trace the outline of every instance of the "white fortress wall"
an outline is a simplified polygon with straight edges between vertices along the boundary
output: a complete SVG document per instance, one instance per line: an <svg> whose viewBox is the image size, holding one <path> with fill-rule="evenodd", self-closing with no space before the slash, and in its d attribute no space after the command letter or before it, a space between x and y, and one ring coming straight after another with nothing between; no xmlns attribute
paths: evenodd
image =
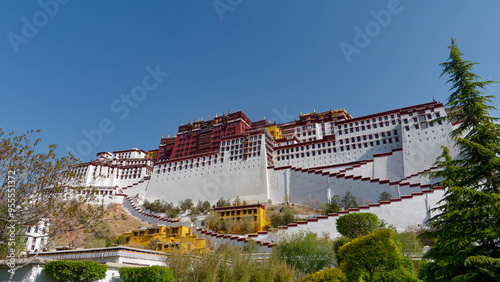
<svg viewBox="0 0 500 282"><path fill-rule="evenodd" d="M411 227L417 227L424 226L427 220L434 215L430 211L432 208L437 207L437 202L442 199L444 193L444 189L434 189L432 190L426 190L425 193L420 192L397 199L391 199L391 201L363 206L358 209L353 209L335 214L330 214L327 216L321 216L315 219L309 219L306 221L290 224L285 227L280 227L273 231L269 232L262 232L252 239L263 241L267 241L275 243L283 239L294 234L311 232L320 237L328 237L334 239L342 235L336 230L336 222L339 217L348 213L359 212L369 212L376 215L390 226L394 226L398 232L402 232Z"/></svg>
<svg viewBox="0 0 500 282"><path fill-rule="evenodd" d="M175 204L182 200L189 198L195 202L208 200L213 206L221 197L234 199L238 196L241 200L254 201L262 201L264 202L268 200L268 193L265 148L264 150L265 142L262 142L259 155L249 157L245 160L238 157L232 157L227 151L222 157L222 154L215 154L215 158L211 159L210 165L206 161L204 166L189 168L188 160L176 162L174 163L182 163L175 166L176 170L167 171L170 163L156 164L151 179L146 192L146 198L153 200L157 198L162 199ZM220 160L216 163L213 163L214 160Z"/></svg>
<svg viewBox="0 0 500 282"><path fill-rule="evenodd" d="M382 181L375 179L356 177L338 177L330 177L330 190L332 196L337 195L341 197L348 191L353 195L358 198L358 204L361 205L371 203L378 202L380 194L383 192L388 192L392 197L396 198L400 196L398 190L398 185L394 183L390 183L388 180Z"/></svg>
<svg viewBox="0 0 500 282"><path fill-rule="evenodd" d="M147 187L149 184L149 178L145 180L141 180L130 185L120 188L122 192L123 192L131 196L135 196L138 195L140 199L144 199Z"/></svg>
<svg viewBox="0 0 500 282"><path fill-rule="evenodd" d="M374 163L372 160L368 160L368 161L353 165L345 169L335 172L340 172L345 175L359 176L366 177L373 177Z"/></svg>
<svg viewBox="0 0 500 282"><path fill-rule="evenodd" d="M403 134L404 176L406 177L422 171L431 167L436 160L436 158L442 154L441 146L449 147L451 156L455 156L459 153L454 147L453 143L449 137L449 133L453 129L452 125L446 122L439 123L435 122L431 125L430 121L434 120L438 117L446 116L444 108L436 108L434 109L427 109L424 111L414 112L402 115L403 123Z"/></svg>
<svg viewBox="0 0 500 282"><path fill-rule="evenodd" d="M283 203L294 199L289 199L290 191L290 169L277 169L269 168L268 171L268 177L269 193L268 195L270 200L275 203Z"/></svg>
<svg viewBox="0 0 500 282"><path fill-rule="evenodd" d="M382 155L376 155L374 159L373 166L373 178L383 179L387 179L392 181L399 180L403 178L404 171L403 166L403 155L402 150L393 150L393 152Z"/></svg>
<svg viewBox="0 0 500 282"><path fill-rule="evenodd" d="M329 187L329 181L328 177L321 174L317 174L313 172L305 172L298 170L290 169L290 192L293 202L304 204L302 203L306 203L313 204L317 200L323 202L327 202L327 191Z"/></svg>

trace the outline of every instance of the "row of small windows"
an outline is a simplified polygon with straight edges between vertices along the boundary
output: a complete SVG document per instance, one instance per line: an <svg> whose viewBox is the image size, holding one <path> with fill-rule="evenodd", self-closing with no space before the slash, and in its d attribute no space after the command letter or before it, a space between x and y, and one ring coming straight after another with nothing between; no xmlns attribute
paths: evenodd
<svg viewBox="0 0 500 282"><path fill-rule="evenodd" d="M251 209L235 210L227 211L217 212L218 217L231 216L248 215L257 214L257 209L255 208L256 209Z"/></svg>
<svg viewBox="0 0 500 282"><path fill-rule="evenodd" d="M129 158L131 157L131 153L130 152L128 153L121 153L116 156L119 158Z"/></svg>
<svg viewBox="0 0 500 282"><path fill-rule="evenodd" d="M181 171L184 169L189 169L203 167L206 165L208 166L213 164L217 164L218 162L223 163L223 158L220 158L220 160L215 159L201 162L202 163L192 163L179 166L164 168L162 169L158 168L156 172L158 173L162 172L162 173L174 171Z"/></svg>
<svg viewBox="0 0 500 282"><path fill-rule="evenodd" d="M425 129L429 127L433 127L434 125L434 123L430 122L421 122L413 125L414 128L417 129ZM410 126L404 126L405 130L408 131L410 130ZM442 121L438 119L437 124L442 125Z"/></svg>
<svg viewBox="0 0 500 282"><path fill-rule="evenodd" d="M124 175L120 176L120 179L130 179L141 178L141 176L139 173L138 175L134 174L132 175Z"/></svg>
<svg viewBox="0 0 500 282"><path fill-rule="evenodd" d="M230 154L231 156L241 154L246 150L242 149L239 149L241 150L231 151ZM256 152L258 151L258 147L251 147L246 149L247 152Z"/></svg>
<svg viewBox="0 0 500 282"><path fill-rule="evenodd" d="M421 115L417 117L413 117L410 119L414 122L420 122L428 120L430 120L433 118L432 114L427 114L425 115ZM438 112L434 112L435 118L439 118L440 117L440 113ZM403 121L404 124L408 124L409 123L409 119L404 118ZM440 125L441 124L440 121L438 121Z"/></svg>
<svg viewBox="0 0 500 282"><path fill-rule="evenodd" d="M133 161L118 161L117 164L120 165L124 166L133 165L137 165L144 164L148 163L148 160L137 160Z"/></svg>
<svg viewBox="0 0 500 282"><path fill-rule="evenodd" d="M244 148L244 146L243 144L239 145L235 145L231 146L230 145L228 142L227 147L222 147L221 150L222 151L236 150L242 148ZM260 146L261 145L261 141L256 141L258 142L252 142L248 143L248 147Z"/></svg>
<svg viewBox="0 0 500 282"><path fill-rule="evenodd" d="M347 144L351 141L351 143L364 141L368 140L377 139L379 138L379 136L383 138L387 136L388 137L392 136L391 135L391 131L386 131L388 132L383 132L372 134L354 137L344 139L340 139L339 142L340 145ZM393 130L392 132L395 136L398 135L398 130Z"/></svg>
<svg viewBox="0 0 500 282"><path fill-rule="evenodd" d="M386 116L375 118L364 120L348 123L350 124L344 124L343 127L344 129L349 127L352 128L355 126L362 125L367 125L367 129L369 129L370 121L375 129L377 125L377 121L380 125L381 122L387 125L388 125L388 123L389 117L392 121L393 120L392 124L395 124L395 120L394 120L396 116L393 114L389 115L391 116ZM338 125L338 129L342 129L342 125Z"/></svg>
<svg viewBox="0 0 500 282"><path fill-rule="evenodd" d="M375 129L377 128L377 124L375 123L371 125L369 124L356 127L346 128L342 130L340 125L338 128L340 129L338 132L339 135L345 134L362 131L370 129L373 127ZM396 120L391 120L390 122L388 121L378 123L378 127L383 128L381 127L387 126L394 125L398 124Z"/></svg>
<svg viewBox="0 0 500 282"><path fill-rule="evenodd" d="M76 190L76 194L89 195L112 195L113 193L113 191L111 190L94 190L84 189L82 190Z"/></svg>
<svg viewBox="0 0 500 282"><path fill-rule="evenodd" d="M237 144L242 143L246 140L243 138L239 138L241 139L236 139L228 141L224 141L220 144L223 146L227 146ZM262 138L262 136L260 135L256 136L253 136L249 137L249 141L261 140ZM260 144L260 141L259 142Z"/></svg>
<svg viewBox="0 0 500 282"><path fill-rule="evenodd" d="M174 167L186 164L198 163L201 162L214 159L217 159L217 155L213 155L215 156L210 156L195 158L187 160L179 161L166 164L166 163L159 165L159 167L157 168Z"/></svg>
<svg viewBox="0 0 500 282"><path fill-rule="evenodd" d="M239 159L243 159L244 155L235 155L237 156L232 156L228 159L231 161L234 161ZM246 155L249 157L256 157L260 156L260 150L259 152L249 153Z"/></svg>
<svg viewBox="0 0 500 282"><path fill-rule="evenodd" d="M320 155L334 152L335 153L337 152L336 148L329 148L327 149L319 150L315 151L305 152L287 155L277 157L277 161L288 159L301 158L312 156Z"/></svg>
<svg viewBox="0 0 500 282"><path fill-rule="evenodd" d="M387 138L354 144L344 146L343 143L348 144L350 140L346 139L345 141L341 140L339 142L340 146L338 148L338 151L348 151L352 149L358 149L372 147L376 145L388 144L392 144L393 142L397 143L401 142L398 136L397 136L393 138ZM277 161L288 159L300 158L330 153L337 153L337 148L329 148L315 151L308 152L310 151L293 154L293 150L291 155L277 156ZM282 150L285 152L280 154L290 153L286 150ZM390 136L390 132L389 132L387 136Z"/></svg>
<svg viewBox="0 0 500 282"><path fill-rule="evenodd" d="M379 140L367 142L359 143L350 145L340 146L339 145L339 150L342 151L344 151L344 147L348 152L350 149L356 149L356 148L360 149L364 147L365 148L370 147L368 146L372 147L376 145L387 144L392 144L394 139L394 142L398 143L399 141L399 137L394 137L396 138L387 138Z"/></svg>
<svg viewBox="0 0 500 282"><path fill-rule="evenodd" d="M313 131L305 132L302 133L302 137L305 137L307 133L307 136L316 135L316 131L314 129Z"/></svg>
<svg viewBox="0 0 500 282"><path fill-rule="evenodd" d="M333 146L335 145L335 142L324 142L326 143L315 144L302 146L298 147L294 147L290 148L277 150L277 153L278 155L287 153L294 152L294 150L297 152L311 149L322 148Z"/></svg>

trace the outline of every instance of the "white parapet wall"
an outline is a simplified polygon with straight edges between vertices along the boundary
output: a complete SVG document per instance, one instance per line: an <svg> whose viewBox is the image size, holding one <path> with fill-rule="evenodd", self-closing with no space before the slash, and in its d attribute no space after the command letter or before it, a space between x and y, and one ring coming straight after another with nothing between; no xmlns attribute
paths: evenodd
<svg viewBox="0 0 500 282"><path fill-rule="evenodd" d="M438 206L438 202L443 198L444 193L444 189L440 188L434 188L393 199L389 201L376 203L349 210L305 220L279 227L268 232L261 232L252 239L261 242L265 242L276 243L285 238L294 234L311 232L315 234L319 237L326 237L334 239L342 235L336 230L336 223L338 218L349 213L364 212L373 213L386 222L388 226L394 226L398 232L402 232L409 228L418 228L426 226L426 222L433 216L432 209Z"/></svg>
<svg viewBox="0 0 500 282"><path fill-rule="evenodd" d="M254 201L267 201L268 197L267 186L267 172L264 156L242 160L231 161L225 157L223 163L216 163L197 168L191 168L180 170L167 172L160 166L156 166L146 191L146 199L163 199L169 202L177 203L188 198L195 202L207 200L213 204L221 197L235 199L237 195L241 200Z"/></svg>

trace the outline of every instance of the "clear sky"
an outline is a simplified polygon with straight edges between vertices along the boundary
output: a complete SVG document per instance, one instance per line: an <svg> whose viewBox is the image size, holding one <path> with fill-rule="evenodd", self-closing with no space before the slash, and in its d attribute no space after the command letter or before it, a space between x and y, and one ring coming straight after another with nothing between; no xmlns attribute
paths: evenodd
<svg viewBox="0 0 500 282"><path fill-rule="evenodd" d="M451 37L455 38L466 59L480 63L474 71L486 79L500 80L500 1L425 1L421 0L381 1L286 0L134 1L117 0L99 1L54 0L28 1L0 0L0 128L18 133L31 129L40 129L44 144L59 144L62 152L70 148L87 162L99 152L137 148L147 150L157 148L161 137L176 133L179 125L198 119L241 109L252 120L267 119L285 122L298 117L299 113L344 108L354 117L436 100L444 102L448 96L447 78L440 78L441 69L438 64L446 60ZM500 86L488 89L492 94L500 95Z"/></svg>

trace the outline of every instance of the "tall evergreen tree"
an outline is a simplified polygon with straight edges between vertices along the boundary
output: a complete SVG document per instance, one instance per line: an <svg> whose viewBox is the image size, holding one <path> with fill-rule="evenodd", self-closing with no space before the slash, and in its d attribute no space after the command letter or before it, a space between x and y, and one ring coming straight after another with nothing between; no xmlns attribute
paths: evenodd
<svg viewBox="0 0 500 282"><path fill-rule="evenodd" d="M423 257L430 260L421 271L421 276L427 281L500 281L500 192L499 188L500 148L500 127L494 123L497 119L489 116L489 111L496 108L490 105L494 96L490 95L483 95L482 90L497 82L484 80L473 72L474 63L462 59L463 54L451 38L450 58L440 65L444 68L441 76L446 75L450 77L447 82L452 84L450 96L447 101L448 116L442 118L454 124L455 128L450 135L460 152L456 159L452 159L447 148L443 148L443 153L436 163L442 169L432 173L430 177L441 180L438 184L447 188L445 196L436 210L436 214L429 223L432 230L423 235L434 239L436 243Z"/></svg>

